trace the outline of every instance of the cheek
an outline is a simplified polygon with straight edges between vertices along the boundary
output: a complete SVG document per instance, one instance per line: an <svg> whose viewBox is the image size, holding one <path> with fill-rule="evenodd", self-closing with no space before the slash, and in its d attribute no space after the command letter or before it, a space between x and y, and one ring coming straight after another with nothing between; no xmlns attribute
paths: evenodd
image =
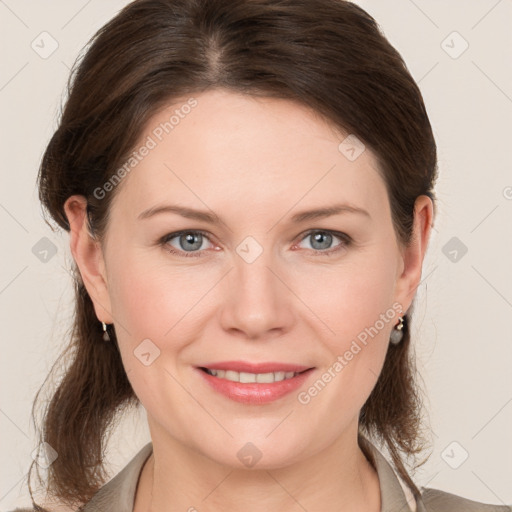
<svg viewBox="0 0 512 512"><path fill-rule="evenodd" d="M116 269L115 283L112 289L112 308L113 318L126 328L130 337L135 339L142 337L161 336L163 327L163 320L167 318L168 310L165 306L166 302L170 299L169 294L162 295L162 279L155 278L154 273L142 272L135 267L125 263ZM169 323L173 318L168 318Z"/></svg>
<svg viewBox="0 0 512 512"><path fill-rule="evenodd" d="M304 298L304 303L321 320L320 324L325 327L326 339L332 339L332 349L346 349L346 343L364 332L377 323L377 328L385 333L390 331L394 320L396 324L397 312L392 308L395 282L394 267L394 259L383 256L379 258L369 253L366 258L355 258L336 267L310 268L306 277L300 277L301 286L298 295ZM388 317L382 326L380 318L387 313Z"/></svg>
<svg viewBox="0 0 512 512"><path fill-rule="evenodd" d="M395 269L396 262L392 252L372 250L372 251L329 270L319 268L309 272L307 280L303 278L300 296L309 297L308 305L321 321L316 320L312 330L321 328L325 335L318 337L329 354L321 371L320 380L327 382L326 387L317 401L316 406L330 408L329 404L342 404L346 411L352 411L354 416L365 402L374 386L381 371L387 351L390 333L398 318L399 308L394 303ZM318 383L317 389L323 389L323 383ZM311 397L317 392L313 388ZM328 409L325 414L331 414Z"/></svg>
<svg viewBox="0 0 512 512"><path fill-rule="evenodd" d="M158 375L147 370L154 367L174 373L184 349L193 340L198 339L202 328L208 317L206 294L220 278L214 272L206 270L199 272L196 268L172 265L163 257L152 255L151 257L137 254L121 258L109 277L113 318L119 325L116 331L124 366L134 386L142 390L150 386L154 388ZM137 357L150 351L150 360L156 355L154 362L148 367L143 366ZM143 387L137 384L139 378L144 378ZM164 379L169 380L168 376L163 375Z"/></svg>
<svg viewBox="0 0 512 512"><path fill-rule="evenodd" d="M113 272L111 292L112 311L114 318L127 327L132 337L149 337L153 336L157 339L162 339L199 299L201 295L209 288L204 275L181 267L171 266L165 259L165 255L153 254L145 256L138 254L134 251L134 255L120 259Z"/></svg>
<svg viewBox="0 0 512 512"><path fill-rule="evenodd" d="M114 320L118 325L116 331L122 359L127 376L136 394L141 402L148 410L153 411L165 406L165 410L170 413L186 405L186 399L177 381L173 379L176 367L175 360L187 338L183 330L187 324L188 315L184 316L190 308L188 297L191 293L184 284L183 276L179 276L173 269L158 267L155 262L139 256L120 260L111 274L111 301Z"/></svg>

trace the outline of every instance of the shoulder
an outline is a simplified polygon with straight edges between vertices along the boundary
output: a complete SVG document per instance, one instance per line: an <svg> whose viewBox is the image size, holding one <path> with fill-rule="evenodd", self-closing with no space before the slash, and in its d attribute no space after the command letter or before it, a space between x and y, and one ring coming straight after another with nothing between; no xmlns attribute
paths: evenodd
<svg viewBox="0 0 512 512"><path fill-rule="evenodd" d="M512 505L497 505L487 504L467 499L457 495L436 489L426 488L421 488L421 494L422 500L425 508L425 512L506 512L512 512Z"/></svg>

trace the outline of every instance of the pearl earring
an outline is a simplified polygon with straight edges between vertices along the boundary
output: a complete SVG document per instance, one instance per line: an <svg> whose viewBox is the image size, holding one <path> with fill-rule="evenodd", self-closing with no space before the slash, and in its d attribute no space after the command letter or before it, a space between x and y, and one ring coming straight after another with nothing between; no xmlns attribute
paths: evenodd
<svg viewBox="0 0 512 512"><path fill-rule="evenodd" d="M107 323L106 325L103 321L102 323L103 331L103 340L107 342L110 341L110 337L108 332L107 329Z"/></svg>
<svg viewBox="0 0 512 512"><path fill-rule="evenodd" d="M399 344L401 341L403 337L403 327L404 325L403 316L399 316L399 322L397 326L395 326L390 336L390 342L395 345Z"/></svg>

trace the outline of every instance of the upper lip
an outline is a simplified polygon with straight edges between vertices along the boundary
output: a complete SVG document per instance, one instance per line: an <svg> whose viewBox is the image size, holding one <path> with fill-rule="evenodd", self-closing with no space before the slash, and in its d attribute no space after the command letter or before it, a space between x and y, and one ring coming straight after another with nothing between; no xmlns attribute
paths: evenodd
<svg viewBox="0 0 512 512"><path fill-rule="evenodd" d="M263 373L269 373L282 371L287 372L301 372L313 368L307 366L287 363L275 362L265 362L257 363L242 361L224 361L220 362L216 362L208 363L198 366L202 368L224 370L229 370L239 372L256 373L254 374Z"/></svg>

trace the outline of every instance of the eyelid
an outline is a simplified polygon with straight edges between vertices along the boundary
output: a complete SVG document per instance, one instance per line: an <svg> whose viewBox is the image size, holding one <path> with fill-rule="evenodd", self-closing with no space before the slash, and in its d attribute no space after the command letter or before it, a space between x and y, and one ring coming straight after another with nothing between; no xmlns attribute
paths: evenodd
<svg viewBox="0 0 512 512"><path fill-rule="evenodd" d="M307 249L309 253L311 253L315 256L330 255L344 249L350 245L353 241L351 237L348 234L334 230L328 229L317 228L313 228L308 230L300 235L298 241L294 246L301 242L309 236L315 233L327 233L341 240L341 243L338 245L329 249L321 250L316 251L312 249Z"/></svg>
<svg viewBox="0 0 512 512"><path fill-rule="evenodd" d="M297 242L294 242L294 247L308 237L314 233L327 233L335 237L340 239L342 243L330 249L316 251L312 249L308 249L309 252L313 252L315 256L329 255L338 251L351 244L353 240L348 234L329 229L313 228L302 233L296 238ZM169 249L169 241L182 235L190 233L196 234L200 234L206 238L212 243L211 237L214 237L209 233L200 229L186 229L169 233L160 238L158 243L166 248L166 250L172 254L185 257L201 257L206 250L194 251L189 252L176 249L175 248Z"/></svg>
<svg viewBox="0 0 512 512"><path fill-rule="evenodd" d="M167 251L178 256L191 257L201 257L205 250L188 252L186 251L182 251L173 247L169 248L169 241L182 235L191 233L196 234L200 234L206 238L212 243L214 243L210 239L211 235L207 232L200 229L187 229L169 233L165 235L159 239L159 244L165 247Z"/></svg>

